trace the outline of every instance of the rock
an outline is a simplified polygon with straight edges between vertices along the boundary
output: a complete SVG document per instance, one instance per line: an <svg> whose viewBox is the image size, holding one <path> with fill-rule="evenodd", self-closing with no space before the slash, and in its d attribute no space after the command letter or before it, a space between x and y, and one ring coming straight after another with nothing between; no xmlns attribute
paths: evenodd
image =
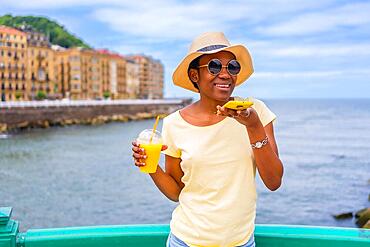
<svg viewBox="0 0 370 247"><path fill-rule="evenodd" d="M128 117L123 115L119 115L117 119L118 121L122 122L126 122L130 119Z"/></svg>
<svg viewBox="0 0 370 247"><path fill-rule="evenodd" d="M348 213L343 213L335 215L333 215L334 218L338 220L351 218L353 217L353 213L351 212L346 212Z"/></svg>
<svg viewBox="0 0 370 247"><path fill-rule="evenodd" d="M363 208L365 209L362 209L358 211L355 213L355 217L358 218L364 213L367 212L365 211L369 209L367 208Z"/></svg>
<svg viewBox="0 0 370 247"><path fill-rule="evenodd" d="M28 126L29 128L29 122L27 121L23 121L25 122L18 123L16 126L16 128L23 129L27 128Z"/></svg>
<svg viewBox="0 0 370 247"><path fill-rule="evenodd" d="M0 133L5 132L6 132L8 128L7 129L7 124L3 123L0 123Z"/></svg>
<svg viewBox="0 0 370 247"><path fill-rule="evenodd" d="M49 122L47 120L43 120L45 121L42 121L42 123L41 127L44 128L49 128L50 126Z"/></svg>
<svg viewBox="0 0 370 247"><path fill-rule="evenodd" d="M73 120L69 119L65 119L67 120L64 120L64 124L67 125L72 125L73 124Z"/></svg>
<svg viewBox="0 0 370 247"><path fill-rule="evenodd" d="M34 125L34 127L45 128L49 128L50 126L48 121L46 120L41 120L37 121Z"/></svg>
<svg viewBox="0 0 370 247"><path fill-rule="evenodd" d="M369 219L365 225L364 224L362 228L370 229L370 221Z"/></svg>
<svg viewBox="0 0 370 247"><path fill-rule="evenodd" d="M356 225L361 228L361 227L365 226L370 219L370 208L366 208L365 210L361 210L360 214L358 211L358 213L359 217L356 222ZM357 213L356 214L357 216Z"/></svg>

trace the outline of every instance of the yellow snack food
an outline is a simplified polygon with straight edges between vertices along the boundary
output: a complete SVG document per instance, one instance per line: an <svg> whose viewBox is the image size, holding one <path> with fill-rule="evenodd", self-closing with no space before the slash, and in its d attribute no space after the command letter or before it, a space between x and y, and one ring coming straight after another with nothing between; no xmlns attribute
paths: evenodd
<svg viewBox="0 0 370 247"><path fill-rule="evenodd" d="M229 109L238 110L244 110L252 106L253 104L254 103L250 101L246 101L233 100L228 102L222 106Z"/></svg>

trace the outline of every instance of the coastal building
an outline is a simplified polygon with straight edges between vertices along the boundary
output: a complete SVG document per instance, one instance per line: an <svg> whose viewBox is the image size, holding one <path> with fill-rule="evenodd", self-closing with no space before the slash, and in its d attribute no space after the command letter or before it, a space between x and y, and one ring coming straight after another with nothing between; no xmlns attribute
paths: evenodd
<svg viewBox="0 0 370 247"><path fill-rule="evenodd" d="M133 99L138 98L139 92L139 87L140 79L139 81L140 69L140 65L134 61L135 60L129 58L125 58L126 62L126 85L127 97L131 99Z"/></svg>
<svg viewBox="0 0 370 247"><path fill-rule="evenodd" d="M0 26L0 96L0 101L21 100L28 100L27 90L29 85L26 85L27 69L27 35L23 32L16 29L4 26Z"/></svg>
<svg viewBox="0 0 370 247"><path fill-rule="evenodd" d="M86 99L101 99L105 98L118 99L134 98L149 99L163 99L163 66L160 61L144 55L123 56L108 50L96 50L77 47L68 49L49 43L49 36L33 30L29 27L23 26L19 29L12 28L0 25L0 91L1 101L26 100L55 99L69 98L73 100Z"/></svg>
<svg viewBox="0 0 370 247"><path fill-rule="evenodd" d="M27 92L28 98L32 100L37 99L41 99L45 98L52 99L56 99L61 98L60 88L61 88L60 82L56 81L55 74L55 53L53 49L51 49L51 45L47 36L42 33L29 30L23 30L27 35L27 53L28 57L27 62L28 67L27 74Z"/></svg>
<svg viewBox="0 0 370 247"><path fill-rule="evenodd" d="M153 57L142 55L136 55L128 57L140 65L139 66L139 88L137 97L143 99L159 99L163 98L163 96L164 76L163 78L164 71L162 63L158 60L151 58Z"/></svg>
<svg viewBox="0 0 370 247"><path fill-rule="evenodd" d="M101 56L101 71L103 90L103 95L105 98L118 99L124 99L128 97L126 89L126 60L120 55L116 53L113 53L106 49L98 50L97 51Z"/></svg>
<svg viewBox="0 0 370 247"><path fill-rule="evenodd" d="M94 50L83 48L71 48L62 50L63 49L56 50L56 62L57 80L61 82L61 94L65 97L75 100L80 99L99 99L103 97L103 86L101 82L100 54Z"/></svg>

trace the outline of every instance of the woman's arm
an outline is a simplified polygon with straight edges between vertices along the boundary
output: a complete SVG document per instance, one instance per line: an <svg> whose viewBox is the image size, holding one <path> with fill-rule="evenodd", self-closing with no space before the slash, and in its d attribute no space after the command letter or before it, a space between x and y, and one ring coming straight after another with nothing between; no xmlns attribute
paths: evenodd
<svg viewBox="0 0 370 247"><path fill-rule="evenodd" d="M268 138L268 143L264 146L258 149L253 149L253 151L258 171L262 180L266 186L268 188L273 191L278 189L281 185L283 173L283 165L281 161L278 156L278 150L275 139L273 130L273 126L272 121L264 127L260 121L258 122L260 123L254 126L249 126L247 129L250 141L250 143L255 143L262 140L267 136Z"/></svg>
<svg viewBox="0 0 370 247"><path fill-rule="evenodd" d="M168 198L173 201L177 202L179 199L179 195L184 185L181 181L182 176L184 175L181 169L180 165L181 159L173 157L166 155L165 158L165 166L166 168L164 172L159 165L156 172L150 174L152 179L160 191Z"/></svg>
<svg viewBox="0 0 370 247"><path fill-rule="evenodd" d="M181 159L166 155L165 158L165 166L166 168L164 172L159 165L155 173L149 173L152 179L160 191L168 198L173 201L177 202L180 193L184 185L181 181L183 174L180 165ZM139 146L136 142L132 142L133 147L132 148L135 165L139 167L146 164L142 161L146 159L145 158L145 150L139 147ZM167 149L167 145L162 147L162 151Z"/></svg>
<svg viewBox="0 0 370 247"><path fill-rule="evenodd" d="M257 168L261 178L264 183L266 187L273 191L278 189L281 185L283 173L283 165L281 161L278 156L278 150L275 139L274 134L272 121L264 127L257 113L253 108L249 108L243 111L237 111L229 109L219 106L217 106L217 114L232 117L236 120L242 124L246 126L249 138L251 144L256 142L261 141L267 136L268 140L267 144L260 148L253 149L255 159Z"/></svg>

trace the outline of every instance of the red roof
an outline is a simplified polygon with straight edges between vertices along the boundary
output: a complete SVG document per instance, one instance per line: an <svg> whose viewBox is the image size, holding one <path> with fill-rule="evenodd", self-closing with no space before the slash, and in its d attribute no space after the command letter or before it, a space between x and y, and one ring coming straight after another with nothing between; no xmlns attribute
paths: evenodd
<svg viewBox="0 0 370 247"><path fill-rule="evenodd" d="M3 32L8 34L12 34L26 36L26 33L25 33L14 28L13 28L6 26L0 25L0 32Z"/></svg>
<svg viewBox="0 0 370 247"><path fill-rule="evenodd" d="M96 52L97 52L104 55L108 55L112 57L119 58L123 58L121 59L125 58L121 55L117 53L112 52L107 49L97 49Z"/></svg>

